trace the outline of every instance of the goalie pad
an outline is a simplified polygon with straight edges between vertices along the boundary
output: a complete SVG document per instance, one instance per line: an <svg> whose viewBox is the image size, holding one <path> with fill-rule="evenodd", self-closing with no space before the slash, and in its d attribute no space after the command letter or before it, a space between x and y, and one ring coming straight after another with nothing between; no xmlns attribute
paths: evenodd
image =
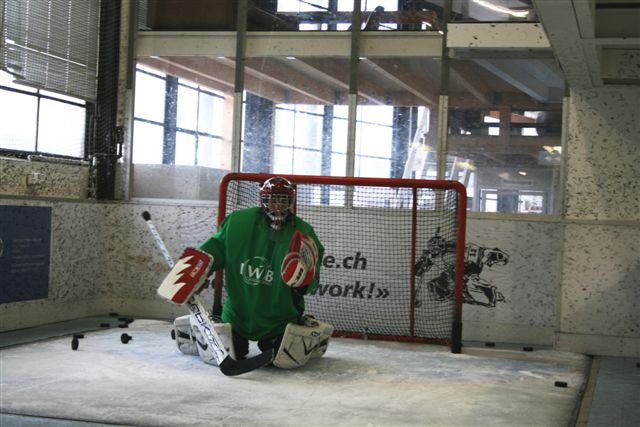
<svg viewBox="0 0 640 427"><path fill-rule="evenodd" d="M320 357L325 353L328 347L330 337L333 335L334 327L330 324L325 322L317 321L311 317L307 317L303 325L289 323L282 338L282 342L273 363L276 367L287 369L297 368L304 365L310 359Z"/></svg>
<svg viewBox="0 0 640 427"><path fill-rule="evenodd" d="M192 329L190 319L191 315L185 315L176 318L173 323L173 336L179 351L188 355L198 355L196 340L195 336L192 333Z"/></svg>
<svg viewBox="0 0 640 427"><path fill-rule="evenodd" d="M175 265L163 281L157 291L158 295L176 304L181 305L185 303L193 294L198 292L203 289L213 260L212 256L194 248L187 248Z"/></svg>
<svg viewBox="0 0 640 427"><path fill-rule="evenodd" d="M192 314L189 317L191 324L192 333L195 339L196 348L197 353L202 361L211 365L218 366L217 360L210 345L208 343L199 328L199 323ZM232 331L231 324L227 323L213 323L213 329L220 338L228 354L234 359L236 358L232 339Z"/></svg>
<svg viewBox="0 0 640 427"><path fill-rule="evenodd" d="M281 269L281 275L284 281L288 286L295 287L303 287L309 285L315 277L316 271L316 266L319 256L317 246L312 238L296 230L293 236L286 255L284 257Z"/></svg>

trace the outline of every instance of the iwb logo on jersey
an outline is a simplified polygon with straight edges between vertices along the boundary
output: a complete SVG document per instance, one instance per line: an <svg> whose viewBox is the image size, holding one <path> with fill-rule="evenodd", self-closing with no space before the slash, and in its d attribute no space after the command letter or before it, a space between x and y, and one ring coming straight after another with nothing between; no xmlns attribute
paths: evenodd
<svg viewBox="0 0 640 427"><path fill-rule="evenodd" d="M269 267L270 263L265 257L254 257L241 263L240 268L240 273L245 283L252 286L255 286L260 284L271 285L274 277L274 272Z"/></svg>

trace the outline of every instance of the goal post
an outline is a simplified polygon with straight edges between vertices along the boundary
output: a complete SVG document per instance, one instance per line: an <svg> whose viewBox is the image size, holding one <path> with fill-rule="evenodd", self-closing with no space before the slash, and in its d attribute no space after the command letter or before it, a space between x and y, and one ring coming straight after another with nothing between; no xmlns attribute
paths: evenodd
<svg viewBox="0 0 640 427"><path fill-rule="evenodd" d="M462 344L462 307L464 287L464 257L466 214L466 189L458 181L343 177L304 175L278 175L290 180L296 188L295 214L312 225L325 249L318 287L305 297L306 312L334 325L338 336L434 343L450 346L453 353L460 353ZM259 190L263 182L276 174L252 173L230 173L222 178L219 195L218 224L230 211L259 205ZM221 278L216 276L214 311L221 306L223 295Z"/></svg>

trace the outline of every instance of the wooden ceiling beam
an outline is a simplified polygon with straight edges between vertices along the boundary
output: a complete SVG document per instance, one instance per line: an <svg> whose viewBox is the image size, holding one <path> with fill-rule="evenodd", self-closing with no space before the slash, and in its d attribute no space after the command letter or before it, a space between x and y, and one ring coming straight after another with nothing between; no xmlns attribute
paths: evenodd
<svg viewBox="0 0 640 427"><path fill-rule="evenodd" d="M334 59L328 58L319 59L315 58L298 58L298 60L313 68L317 72L323 73L327 80L343 88L348 92L349 86L349 69L345 62L341 62ZM369 103L373 105L391 105L388 101L388 95L386 89L381 86L365 80L366 79L358 79L358 96L364 98Z"/></svg>
<svg viewBox="0 0 640 427"><path fill-rule="evenodd" d="M303 74L288 66L284 63L272 58L247 58L245 61L246 71L245 75L251 75L258 79L284 88L292 93L297 93L314 101L313 103L318 104L331 105L335 103L336 99L336 95L335 91L319 81Z"/></svg>
<svg viewBox="0 0 640 427"><path fill-rule="evenodd" d="M467 61L460 61L452 60L450 63L450 69L451 77L455 78L464 88L466 90L481 102L489 106L494 103L494 99L493 92L488 84L483 80L477 77L477 73L473 69Z"/></svg>
<svg viewBox="0 0 640 427"><path fill-rule="evenodd" d="M458 135L448 135L447 146L448 154L457 155L463 157L475 153L483 155L512 155L517 154L537 156L539 152L544 150L543 146L554 146L558 144L558 138L552 137L541 137L511 136L508 144L498 137L492 136Z"/></svg>
<svg viewBox="0 0 640 427"><path fill-rule="evenodd" d="M233 94L234 88L235 70L227 64L223 64L210 58L200 57L164 57L145 59L144 63L151 65L172 75L190 80L216 90L229 94ZM278 103L295 103L318 104L317 100L301 94L292 93L281 86L255 77L251 75L245 75L245 90Z"/></svg>
<svg viewBox="0 0 640 427"><path fill-rule="evenodd" d="M404 63L400 60L390 59L366 59L361 62L371 68L386 79L390 80L396 85L411 93L421 102L418 105L426 104L432 107L438 105L439 91L430 81L421 77L414 72Z"/></svg>

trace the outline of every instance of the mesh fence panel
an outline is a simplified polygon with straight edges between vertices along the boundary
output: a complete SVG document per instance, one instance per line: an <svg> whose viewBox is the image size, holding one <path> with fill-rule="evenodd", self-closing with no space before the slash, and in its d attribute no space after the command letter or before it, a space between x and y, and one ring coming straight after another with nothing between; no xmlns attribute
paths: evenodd
<svg viewBox="0 0 640 427"><path fill-rule="evenodd" d="M434 181L402 180L411 187L392 186L399 180L343 178L349 183L341 183L341 178L327 177L285 176L295 184L297 193L296 214L313 226L325 249L318 288L306 297L306 311L317 318L332 323L340 335L407 340L419 340L450 343L456 308L455 299L456 275L456 250L465 240L459 241L459 191L455 188L432 188ZM226 212L258 205L260 185L268 176L260 174L234 174L232 179L222 181L227 191L221 190L221 205Z"/></svg>

